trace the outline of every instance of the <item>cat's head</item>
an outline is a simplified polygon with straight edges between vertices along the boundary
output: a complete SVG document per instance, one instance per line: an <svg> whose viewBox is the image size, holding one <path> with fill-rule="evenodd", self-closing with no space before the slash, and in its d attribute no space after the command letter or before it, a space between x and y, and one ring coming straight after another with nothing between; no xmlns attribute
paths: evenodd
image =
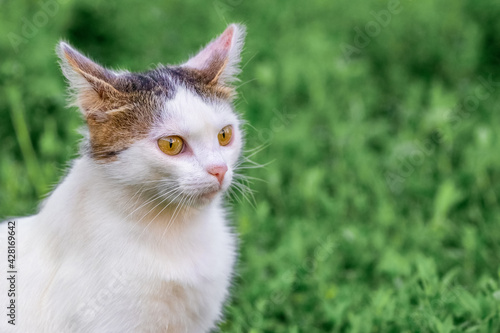
<svg viewBox="0 0 500 333"><path fill-rule="evenodd" d="M118 184L139 187L162 199L177 202L189 200L194 203L207 202L218 194L224 192L231 184L235 167L241 153L243 136L240 119L232 107L234 92L231 85L239 71L239 64L245 30L241 25L231 24L222 34L185 63L177 66L160 66L153 70L141 73L131 73L106 69L87 58L66 43L61 42L57 49L64 74L68 79L74 102L81 110L87 123L88 135L82 153L90 157L98 168L104 170L106 176Z"/></svg>

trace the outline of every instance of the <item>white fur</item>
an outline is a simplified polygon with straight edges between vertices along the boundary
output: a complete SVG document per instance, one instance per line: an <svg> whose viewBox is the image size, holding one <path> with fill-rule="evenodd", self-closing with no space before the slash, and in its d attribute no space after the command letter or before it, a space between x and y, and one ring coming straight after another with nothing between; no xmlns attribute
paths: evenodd
<svg viewBox="0 0 500 333"><path fill-rule="evenodd" d="M208 332L221 317L223 301L227 298L235 256L235 239L227 223L222 203L223 192L229 187L242 144L240 122L229 104L204 101L187 89L179 87L174 98L165 102L161 118L151 131L148 138L136 142L111 163L97 163L87 156L77 159L66 177L45 202L37 215L17 220L17 315L15 328L8 324L4 313L0 322L0 332L37 332ZM156 143L159 137L178 134L187 142L189 150L176 156L169 156L161 152ZM1 260L0 299L5 313L7 282L3 275L6 271L6 222L0 225ZM196 196L219 189L217 179L206 171L209 165L225 163L229 168L221 188L213 198L198 197L189 201L189 196ZM234 140L227 146L219 146L216 135L226 124L234 127ZM170 187L178 189L179 196L144 204L157 195L164 199L169 196L164 192Z"/></svg>

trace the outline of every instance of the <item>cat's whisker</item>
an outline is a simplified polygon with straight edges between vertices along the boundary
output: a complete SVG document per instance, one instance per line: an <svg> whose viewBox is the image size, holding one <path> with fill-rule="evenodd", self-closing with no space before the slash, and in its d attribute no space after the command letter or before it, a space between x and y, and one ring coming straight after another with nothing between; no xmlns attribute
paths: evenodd
<svg viewBox="0 0 500 333"><path fill-rule="evenodd" d="M252 200L245 195L242 191L242 190L236 187L235 188L235 197L238 197L239 199L240 195L245 201L247 201L255 210L256 206ZM241 199L238 201L242 204L243 203Z"/></svg>
<svg viewBox="0 0 500 333"><path fill-rule="evenodd" d="M247 186L243 184L238 182L234 182L233 185L234 185L234 189L241 193L241 194L245 200L247 200L250 205L255 208L256 206L256 201L252 190Z"/></svg>
<svg viewBox="0 0 500 333"><path fill-rule="evenodd" d="M154 200L161 199L160 202L150 209L145 215L146 216L147 215L153 210L167 200L178 193L179 189L177 188L173 188L161 192L159 196ZM172 199L175 200L175 199L176 198Z"/></svg>
<svg viewBox="0 0 500 333"><path fill-rule="evenodd" d="M259 53L257 52L252 56L250 57L246 63L242 66L241 65L241 70L243 70L250 62L250 61L254 59L254 57Z"/></svg>
<svg viewBox="0 0 500 333"><path fill-rule="evenodd" d="M132 211L132 212L127 215L126 218L130 217L131 215L140 209L144 207L154 201L166 195L170 195L170 193L173 193L177 190L175 189L168 189L157 194ZM152 208L149 212L144 215L143 217L147 215L150 211L158 206L157 204L156 206ZM139 224L139 222L143 219L141 218L140 220L135 223L135 225ZM168 199L169 197L165 198Z"/></svg>
<svg viewBox="0 0 500 333"><path fill-rule="evenodd" d="M139 191L140 193L144 187L144 183L143 185L141 185L139 189L136 191L135 191L134 195L133 195L125 202L124 206L126 206L135 198L138 193L139 195ZM138 199L140 197L136 198ZM137 199L136 202L137 203Z"/></svg>
<svg viewBox="0 0 500 333"><path fill-rule="evenodd" d="M248 186L254 182L252 181L261 181L265 182L266 181L259 178L249 176L237 173L234 177L235 182L245 184L243 185L250 187Z"/></svg>
<svg viewBox="0 0 500 333"><path fill-rule="evenodd" d="M161 197L161 194L157 194L151 198L143 203L139 206L137 207L131 212L127 215L125 217L126 220L128 218L137 211L145 206Z"/></svg>
<svg viewBox="0 0 500 333"><path fill-rule="evenodd" d="M137 196L137 198L133 206L136 206L140 198L140 197L144 191L150 190L155 188L155 186L153 186L145 187L145 186L147 182L144 182L140 187L138 191L134 192L136 193L123 205L125 206L131 201L132 201L135 196Z"/></svg>
<svg viewBox="0 0 500 333"><path fill-rule="evenodd" d="M241 180L249 184L253 184L253 181L258 181L266 183L268 183L268 181L264 179L251 176L245 175L238 173L233 173L233 177L238 180Z"/></svg>
<svg viewBox="0 0 500 333"><path fill-rule="evenodd" d="M240 160L238 161L237 165L240 165L244 163L249 163L255 165L262 165L252 160L251 158L255 155L261 151L262 150L258 150L256 151L252 151L252 153L246 156L242 156ZM266 165L270 163L269 161Z"/></svg>
<svg viewBox="0 0 500 333"><path fill-rule="evenodd" d="M178 208L182 205L182 203L186 197L183 197L180 202L175 209L172 215L163 232L161 238L160 236L160 240L163 239L164 236L167 230L168 230L175 219L176 217Z"/></svg>
<svg viewBox="0 0 500 333"><path fill-rule="evenodd" d="M145 231L146 231L149 226L164 210L169 206L171 202L166 205L166 206L162 208L158 214L146 224L146 225L143 229L141 233L139 234L138 238L140 238ZM165 198L159 203L161 204L168 200L168 196L167 198ZM150 211L151 213L151 210L144 216L138 221L140 222ZM154 209L156 206L153 208Z"/></svg>
<svg viewBox="0 0 500 333"><path fill-rule="evenodd" d="M161 209L159 213L150 221L146 227L147 228L151 222L152 223L160 214L161 216L161 213L174 201L171 201L171 202ZM168 198L168 197L164 199L163 202L167 200ZM177 195L176 199L178 197Z"/></svg>
<svg viewBox="0 0 500 333"><path fill-rule="evenodd" d="M244 155L243 158L249 158L269 147L270 145L269 143L267 143L262 144L253 148L246 150L243 151L244 154L248 154L249 155Z"/></svg>
<svg viewBox="0 0 500 333"><path fill-rule="evenodd" d="M248 157L243 157L235 164L234 168L235 170L240 169L245 169L260 168L264 168L266 167L275 161L276 160L273 160L264 164L261 164L256 162L252 160Z"/></svg>
<svg viewBox="0 0 500 333"><path fill-rule="evenodd" d="M143 183L169 183L176 184L177 182L178 181L167 179L157 179L159 180L155 180L143 181Z"/></svg>
<svg viewBox="0 0 500 333"><path fill-rule="evenodd" d="M239 93L239 97L242 99L240 100L239 101L235 103L235 107L238 107L240 105L241 101L241 100L245 101L245 102L248 106L248 102L243 93Z"/></svg>
<svg viewBox="0 0 500 333"><path fill-rule="evenodd" d="M243 203L236 192L235 191L231 186L228 190L229 195L228 196L232 201L236 201L241 204Z"/></svg>
<svg viewBox="0 0 500 333"><path fill-rule="evenodd" d="M238 89L247 84L256 80L258 79L255 78L253 79L251 79L244 82L236 86L236 89Z"/></svg>
<svg viewBox="0 0 500 333"><path fill-rule="evenodd" d="M275 161L276 160L272 160L266 163L262 164L256 162L251 160L248 158L243 158L245 159L235 165L235 169L243 169L260 168L264 168L266 167Z"/></svg>
<svg viewBox="0 0 500 333"><path fill-rule="evenodd" d="M255 198L253 193L255 192L250 188L249 184L252 182L246 178L249 176L245 176L240 174L235 174L233 181L231 184L230 190L233 195L237 198L238 198L238 193L237 195L236 191L240 193L243 198L247 201L253 206L257 205L256 204Z"/></svg>
<svg viewBox="0 0 500 333"><path fill-rule="evenodd" d="M253 169L257 169L262 168L267 166L268 164L264 165L260 165L252 166L240 166L236 169L240 170Z"/></svg>
<svg viewBox="0 0 500 333"><path fill-rule="evenodd" d="M177 193L175 190L173 193L163 199L156 205L152 208L145 214L141 218L137 223L138 224L150 213L157 207L162 204L166 201L171 197ZM141 237L143 233L147 230L148 226L152 223L157 216L155 216L152 220L151 219L143 229L141 233L138 237ZM174 200L182 194L182 192L178 192L180 193L173 199L164 207L162 209L160 212L160 213L166 209Z"/></svg>
<svg viewBox="0 0 500 333"><path fill-rule="evenodd" d="M256 132L260 131L256 128L256 127L245 121L245 122L242 123L243 126L248 127L252 129ZM245 133L245 136L249 135L247 134L249 133Z"/></svg>

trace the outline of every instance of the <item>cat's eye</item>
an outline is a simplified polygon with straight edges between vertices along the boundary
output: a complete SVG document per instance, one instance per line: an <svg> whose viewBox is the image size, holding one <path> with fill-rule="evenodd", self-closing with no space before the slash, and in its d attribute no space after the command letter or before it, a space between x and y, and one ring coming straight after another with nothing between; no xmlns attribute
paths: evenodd
<svg viewBox="0 0 500 333"><path fill-rule="evenodd" d="M179 154L182 150L184 145L183 139L177 136L167 136L169 137L164 137L159 139L158 142L158 146L162 152L166 154L171 156Z"/></svg>
<svg viewBox="0 0 500 333"><path fill-rule="evenodd" d="M225 146L227 145L231 142L232 134L232 126L228 125L229 126L225 126L218 134L218 139L221 146Z"/></svg>

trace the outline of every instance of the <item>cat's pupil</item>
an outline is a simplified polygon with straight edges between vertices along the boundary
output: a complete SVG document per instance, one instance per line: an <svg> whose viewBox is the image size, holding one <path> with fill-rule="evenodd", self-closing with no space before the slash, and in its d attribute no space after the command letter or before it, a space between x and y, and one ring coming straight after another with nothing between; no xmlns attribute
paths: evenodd
<svg viewBox="0 0 500 333"><path fill-rule="evenodd" d="M173 143L173 139L171 139L170 138L169 143L170 148L172 148Z"/></svg>
<svg viewBox="0 0 500 333"><path fill-rule="evenodd" d="M224 130L222 133L223 139L224 137L224 140L226 135Z"/></svg>

